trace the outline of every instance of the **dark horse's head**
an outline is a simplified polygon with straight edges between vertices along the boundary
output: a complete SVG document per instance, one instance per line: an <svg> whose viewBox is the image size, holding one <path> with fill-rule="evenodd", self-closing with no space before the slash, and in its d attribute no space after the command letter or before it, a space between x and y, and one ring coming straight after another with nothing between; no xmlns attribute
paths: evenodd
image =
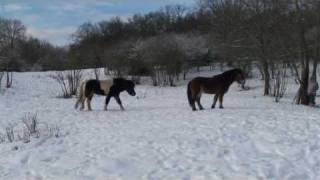
<svg viewBox="0 0 320 180"><path fill-rule="evenodd" d="M126 91L132 96L135 96L136 95L135 88L134 90L135 85L133 81L127 80L127 87Z"/></svg>
<svg viewBox="0 0 320 180"><path fill-rule="evenodd" d="M119 85L121 89L127 91L131 96L135 96L136 94L134 87L135 89L135 85L133 81L124 79L122 78L117 78L113 80L116 82L114 83L118 84L118 87Z"/></svg>
<svg viewBox="0 0 320 180"><path fill-rule="evenodd" d="M238 81L236 82L242 85L246 84L245 83L245 74L241 69L235 68L237 69L230 70L233 72L234 76L234 81Z"/></svg>

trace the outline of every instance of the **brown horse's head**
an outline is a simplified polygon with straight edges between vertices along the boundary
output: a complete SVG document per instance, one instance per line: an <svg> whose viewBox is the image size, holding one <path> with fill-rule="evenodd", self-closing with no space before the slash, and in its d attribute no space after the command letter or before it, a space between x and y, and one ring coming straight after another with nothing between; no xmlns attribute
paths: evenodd
<svg viewBox="0 0 320 180"><path fill-rule="evenodd" d="M235 82L236 80L239 84L244 85L245 83L245 73L240 69L234 69L235 75Z"/></svg>

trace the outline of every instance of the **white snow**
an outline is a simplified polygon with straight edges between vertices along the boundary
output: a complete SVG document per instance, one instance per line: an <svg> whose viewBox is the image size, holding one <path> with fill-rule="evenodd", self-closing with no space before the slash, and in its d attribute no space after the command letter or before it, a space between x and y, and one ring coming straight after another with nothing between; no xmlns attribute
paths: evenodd
<svg viewBox="0 0 320 180"><path fill-rule="evenodd" d="M192 112L187 102L185 85L174 87L168 87L136 86L137 97L130 96L125 92L120 95L126 110L122 112L117 104L112 99L108 111L103 111L104 97L95 96L92 103L94 111L90 112L86 111L81 112L74 109L75 99L66 99L56 98L60 91L59 86L47 76L52 72L45 73L16 73L14 87L0 96L0 132L5 132L4 128L11 124L15 125L19 124L26 113L37 113L40 124L60 127L61 137L43 136L36 138L32 138L30 143L24 143L19 141L11 143L7 142L0 144L0 179L53 180L158 179L169 179L200 180L209 179L218 180L222 179L241 180L287 180L311 180L320 179L320 109L294 105L292 101L296 86L292 83L287 97L279 103L274 103L272 98L262 96L262 83L256 78L247 82L253 89L248 91L240 91L236 84L232 85L224 100L225 109L210 109L213 97L208 95L202 96L202 103L207 110Z"/></svg>

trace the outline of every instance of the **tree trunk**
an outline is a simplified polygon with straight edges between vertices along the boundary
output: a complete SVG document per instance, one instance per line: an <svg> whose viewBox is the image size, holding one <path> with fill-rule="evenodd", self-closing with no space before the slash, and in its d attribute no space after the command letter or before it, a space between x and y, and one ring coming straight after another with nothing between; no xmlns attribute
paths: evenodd
<svg viewBox="0 0 320 180"><path fill-rule="evenodd" d="M200 72L200 67L201 66L197 65L197 72Z"/></svg>
<svg viewBox="0 0 320 180"><path fill-rule="evenodd" d="M270 94L270 79L269 66L267 61L263 61L262 64L263 68L264 80L264 95L266 96Z"/></svg>
<svg viewBox="0 0 320 180"><path fill-rule="evenodd" d="M261 75L261 80L262 80L266 79L264 78L264 74L261 66L259 65L257 65L257 67Z"/></svg>
<svg viewBox="0 0 320 180"><path fill-rule="evenodd" d="M298 20L299 30L299 40L300 38L299 46L301 63L302 69L301 67L301 72L300 87L298 91L297 105L298 104L309 105L308 91L309 71L310 55L310 51L306 38L306 30L305 17L303 17L303 13L301 10L300 4L299 4L298 0L295 1L296 6L296 10L297 9L300 16Z"/></svg>
<svg viewBox="0 0 320 180"><path fill-rule="evenodd" d="M11 72L7 71L6 74L6 88L11 88L12 84L13 74L13 72Z"/></svg>
<svg viewBox="0 0 320 180"><path fill-rule="evenodd" d="M168 77L169 81L169 85L172 87L175 86L174 83L174 76L170 75Z"/></svg>
<svg viewBox="0 0 320 180"><path fill-rule="evenodd" d="M303 66L301 72L301 79L300 86L298 91L298 95L296 103L299 104L308 105L309 103L308 95L307 93L308 89L309 71L309 61L307 58L303 63L302 61Z"/></svg>
<svg viewBox="0 0 320 180"><path fill-rule="evenodd" d="M95 68L94 71L95 79L98 80L99 80L100 70L97 68Z"/></svg>
<svg viewBox="0 0 320 180"><path fill-rule="evenodd" d="M313 61L313 68L311 77L315 78L316 80L317 78L317 69L318 61L319 60L315 59Z"/></svg>

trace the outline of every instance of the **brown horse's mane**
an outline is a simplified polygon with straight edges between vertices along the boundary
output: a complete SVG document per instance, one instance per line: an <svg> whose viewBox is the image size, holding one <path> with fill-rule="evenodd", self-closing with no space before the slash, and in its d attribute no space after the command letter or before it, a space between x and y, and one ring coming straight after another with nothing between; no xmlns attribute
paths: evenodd
<svg viewBox="0 0 320 180"><path fill-rule="evenodd" d="M242 70L237 68L233 69L232 69L224 72L220 74L215 75L211 78L218 79L223 79L229 82L230 83L232 83L235 77L235 75L239 74L237 73L242 73Z"/></svg>
<svg viewBox="0 0 320 180"><path fill-rule="evenodd" d="M238 73L242 73L242 70L237 68L229 70L217 75L212 76L215 77L220 76L224 76L233 75Z"/></svg>

